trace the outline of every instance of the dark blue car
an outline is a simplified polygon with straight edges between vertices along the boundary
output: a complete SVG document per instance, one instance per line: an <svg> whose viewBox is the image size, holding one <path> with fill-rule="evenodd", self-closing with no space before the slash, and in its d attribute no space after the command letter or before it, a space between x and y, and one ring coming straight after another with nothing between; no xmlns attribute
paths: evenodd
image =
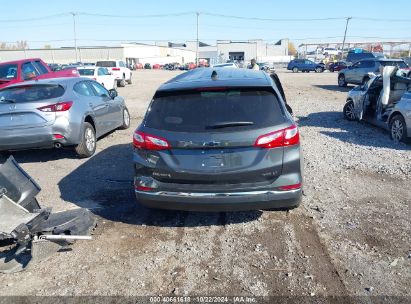
<svg viewBox="0 0 411 304"><path fill-rule="evenodd" d="M318 64L310 60L304 59L295 59L291 61L290 61L287 68L288 70L292 70L295 73L300 72L298 71L307 72L314 71L319 73L324 71L325 68L323 64L318 63Z"/></svg>

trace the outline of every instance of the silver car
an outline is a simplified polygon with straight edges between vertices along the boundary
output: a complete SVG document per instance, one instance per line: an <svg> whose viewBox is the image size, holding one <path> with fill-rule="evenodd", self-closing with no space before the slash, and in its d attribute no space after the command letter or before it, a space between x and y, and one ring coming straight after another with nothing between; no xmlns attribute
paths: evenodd
<svg viewBox="0 0 411 304"><path fill-rule="evenodd" d="M74 78L61 78L31 81L6 87L0 90L0 151L53 147L58 148L65 146L72 146L80 157L89 157L95 153L97 138L118 128L128 129L130 122L130 116L124 100L115 90L108 90L95 81L85 78L76 77Z"/></svg>
<svg viewBox="0 0 411 304"><path fill-rule="evenodd" d="M349 120L363 120L389 130L394 141L407 141L411 136L411 80L409 71L405 70L399 70L398 67L388 66L383 69L382 75L377 75L371 78L366 84L356 87L348 93L347 101L343 109L344 117Z"/></svg>

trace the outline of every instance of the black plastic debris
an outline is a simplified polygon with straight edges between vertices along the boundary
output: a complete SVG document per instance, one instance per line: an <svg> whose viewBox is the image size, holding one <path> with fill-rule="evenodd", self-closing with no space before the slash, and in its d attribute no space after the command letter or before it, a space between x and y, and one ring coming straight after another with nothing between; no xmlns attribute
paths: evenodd
<svg viewBox="0 0 411 304"><path fill-rule="evenodd" d="M54 253L66 248L74 241L91 239L90 234L96 225L96 218L89 210L81 208L51 214L51 209L41 207L36 198L41 189L38 185L18 164L11 156L0 168L0 242L9 241L9 248L0 252L0 273L11 273L24 270L32 262L43 261Z"/></svg>

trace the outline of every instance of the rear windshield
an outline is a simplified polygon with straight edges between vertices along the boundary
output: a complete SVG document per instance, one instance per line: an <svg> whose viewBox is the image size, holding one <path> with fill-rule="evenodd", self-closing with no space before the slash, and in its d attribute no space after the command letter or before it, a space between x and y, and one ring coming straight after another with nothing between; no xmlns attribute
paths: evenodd
<svg viewBox="0 0 411 304"><path fill-rule="evenodd" d="M189 92L159 97L154 99L147 113L145 122L145 126L156 129L179 132L214 132L236 130L246 130L267 127L283 123L285 119L277 98L272 92L261 90L239 89L232 89L225 91L215 91ZM216 125L233 124L234 126L236 122L247 123L246 125L215 128Z"/></svg>
<svg viewBox="0 0 411 304"><path fill-rule="evenodd" d="M96 64L96 66L105 67L116 67L116 62L114 61L98 61Z"/></svg>
<svg viewBox="0 0 411 304"><path fill-rule="evenodd" d="M96 70L92 69L78 69L79 74L83 76L94 76L94 71Z"/></svg>
<svg viewBox="0 0 411 304"><path fill-rule="evenodd" d="M13 79L17 78L17 65L15 64L6 64L4 65L0 65L0 79Z"/></svg>
<svg viewBox="0 0 411 304"><path fill-rule="evenodd" d="M0 91L0 103L20 103L36 101L61 97L65 91L63 87L59 85L48 85L30 85L14 87L4 89Z"/></svg>

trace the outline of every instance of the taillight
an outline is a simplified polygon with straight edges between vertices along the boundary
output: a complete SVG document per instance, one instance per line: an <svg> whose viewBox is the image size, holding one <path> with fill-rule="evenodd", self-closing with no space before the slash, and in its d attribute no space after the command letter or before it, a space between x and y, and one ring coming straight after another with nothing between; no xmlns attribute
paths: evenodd
<svg viewBox="0 0 411 304"><path fill-rule="evenodd" d="M254 146L264 148L272 148L295 145L299 143L299 134L298 129L296 125L292 125L292 126L281 130L263 135L257 138L256 142L255 142Z"/></svg>
<svg viewBox="0 0 411 304"><path fill-rule="evenodd" d="M166 150L171 148L171 147L167 140L164 138L159 137L144 133L143 132L135 131L133 138L133 143L135 147L139 149L152 150Z"/></svg>
<svg viewBox="0 0 411 304"><path fill-rule="evenodd" d="M61 112L68 111L71 107L73 103L72 101L68 101L66 102L62 102L46 106L38 108L38 110L45 112Z"/></svg>
<svg viewBox="0 0 411 304"><path fill-rule="evenodd" d="M284 186L280 186L279 189L285 191L300 189L302 187L302 183L299 183L297 184L288 185Z"/></svg>
<svg viewBox="0 0 411 304"><path fill-rule="evenodd" d="M120 68L117 68L115 67L111 69L114 71L120 71Z"/></svg>

